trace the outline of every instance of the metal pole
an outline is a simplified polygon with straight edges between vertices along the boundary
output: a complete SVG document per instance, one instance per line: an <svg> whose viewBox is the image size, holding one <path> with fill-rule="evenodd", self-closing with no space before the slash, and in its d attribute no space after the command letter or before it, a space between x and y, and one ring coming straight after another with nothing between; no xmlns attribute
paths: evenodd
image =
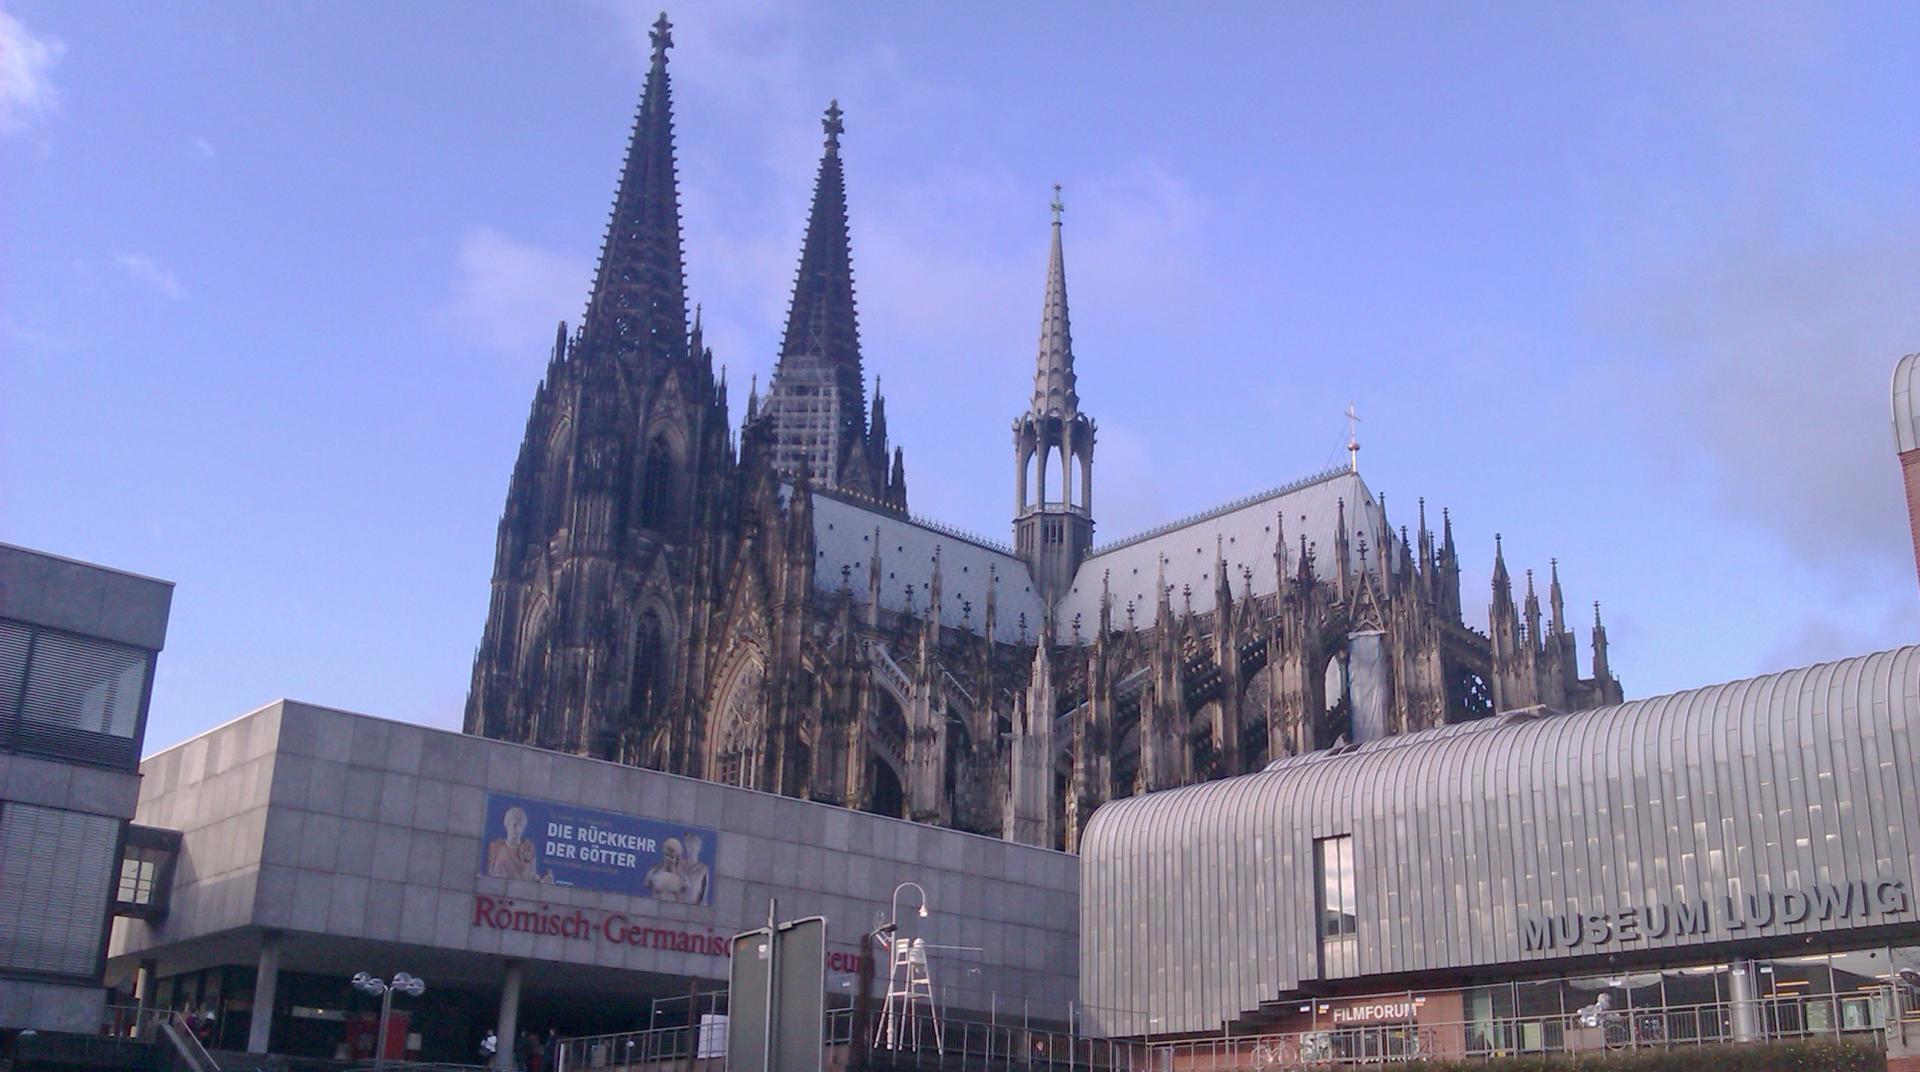
<svg viewBox="0 0 1920 1072"><path fill-rule="evenodd" d="M777 996L777 898L770 898L767 925L767 1002L764 1020L764 1061L761 1072L775 1072L774 1060L775 1048L774 1031Z"/></svg>
<svg viewBox="0 0 1920 1072"><path fill-rule="evenodd" d="M376 1072L380 1072L384 1067L385 1051L389 1027L389 1021L393 991L389 984L383 991L381 1013L378 1024L378 1033L376 1039L375 1066Z"/></svg>

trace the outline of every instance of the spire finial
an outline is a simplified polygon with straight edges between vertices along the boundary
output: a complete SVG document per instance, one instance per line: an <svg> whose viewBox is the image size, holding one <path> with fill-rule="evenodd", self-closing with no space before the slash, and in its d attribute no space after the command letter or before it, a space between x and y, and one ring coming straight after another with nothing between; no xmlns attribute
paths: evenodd
<svg viewBox="0 0 1920 1072"><path fill-rule="evenodd" d="M1357 439L1357 425L1360 420L1354 403L1350 402L1346 409L1345 416L1348 424L1349 440L1347 447L1350 459L1349 466L1351 472L1358 473L1357 457L1360 446Z"/></svg>
<svg viewBox="0 0 1920 1072"><path fill-rule="evenodd" d="M823 129L826 135L826 146L830 149L837 149L840 135L844 132L843 113L838 104L836 99L831 100L822 120Z"/></svg>
<svg viewBox="0 0 1920 1072"><path fill-rule="evenodd" d="M1065 277L1061 221L1062 204L1059 185L1055 184L1051 203L1052 221L1049 261L1043 303L1031 413L1036 417L1055 415L1070 418L1079 413Z"/></svg>
<svg viewBox="0 0 1920 1072"><path fill-rule="evenodd" d="M664 60L666 50L674 45L671 33L671 25L666 12L662 11L650 30L649 35L653 50L653 58L657 63Z"/></svg>

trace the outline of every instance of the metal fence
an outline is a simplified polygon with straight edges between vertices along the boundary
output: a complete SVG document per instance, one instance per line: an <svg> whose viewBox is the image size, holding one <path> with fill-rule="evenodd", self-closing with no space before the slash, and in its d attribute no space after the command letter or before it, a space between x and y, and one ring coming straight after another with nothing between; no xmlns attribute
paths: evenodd
<svg viewBox="0 0 1920 1072"><path fill-rule="evenodd" d="M930 1017L921 1016L918 1031L896 1030L895 1038L920 1040L918 1045L872 1046L869 1067L950 1072L1032 1070L1063 1072L1280 1072L1293 1069L1387 1065L1425 1059L1480 1060L1524 1054L1564 1054L1843 1037L1884 1046L1889 1034L1920 1043L1920 1006L1905 987L1873 987L1843 994L1599 1010L1568 1014L1375 1024L1161 1042L1100 1038L1012 1024L943 1017L936 1037ZM714 1072L725 1067L725 1025L721 1022L563 1040L559 1072L677 1066L690 1072ZM854 1010L830 1010L824 1032L831 1066L844 1064L853 1039Z"/></svg>

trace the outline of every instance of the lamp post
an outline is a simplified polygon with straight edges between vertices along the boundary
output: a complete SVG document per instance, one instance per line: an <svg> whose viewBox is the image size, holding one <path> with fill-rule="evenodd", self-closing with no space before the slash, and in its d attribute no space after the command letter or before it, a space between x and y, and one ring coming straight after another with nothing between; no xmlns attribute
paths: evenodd
<svg viewBox="0 0 1920 1072"><path fill-rule="evenodd" d="M897 885L891 897L892 918L889 926L893 933L897 933L898 903L901 892L910 887L918 892L920 902L917 913L920 918L926 918L929 914L927 893L917 882L906 881Z"/></svg>
<svg viewBox="0 0 1920 1072"><path fill-rule="evenodd" d="M923 977L926 973L926 955L923 938L905 947L905 957L896 945L902 941L898 929L900 895L910 887L919 895L917 915L923 919L929 916L927 892L918 882L904 881L896 886L890 899L891 916L888 922L875 930L872 937L890 953L887 989L882 1022L876 1032L875 1043L884 1040L889 1048L898 1049L902 1038L901 1021L913 1017L912 1006L916 962ZM935 1018L934 1029L937 1044L941 1037L937 1011L929 1007ZM900 1003L899 1008L894 1007L897 999ZM906 978L899 978L903 970Z"/></svg>
<svg viewBox="0 0 1920 1072"><path fill-rule="evenodd" d="M396 973L391 982L375 977L366 972L359 972L352 978L352 985L363 992L381 997L381 1012L378 1023L375 1054L375 1070L383 1069L393 994L397 992L418 998L424 991L424 981L405 972Z"/></svg>

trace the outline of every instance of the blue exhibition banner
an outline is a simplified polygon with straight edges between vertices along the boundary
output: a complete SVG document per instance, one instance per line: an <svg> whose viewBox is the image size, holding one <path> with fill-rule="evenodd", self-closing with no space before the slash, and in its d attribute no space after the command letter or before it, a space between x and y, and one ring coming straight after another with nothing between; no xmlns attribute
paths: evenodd
<svg viewBox="0 0 1920 1072"><path fill-rule="evenodd" d="M571 805L490 792L486 799L486 823L479 863L479 875L615 892L681 903L707 904L711 901L711 869L718 850L715 831Z"/></svg>

